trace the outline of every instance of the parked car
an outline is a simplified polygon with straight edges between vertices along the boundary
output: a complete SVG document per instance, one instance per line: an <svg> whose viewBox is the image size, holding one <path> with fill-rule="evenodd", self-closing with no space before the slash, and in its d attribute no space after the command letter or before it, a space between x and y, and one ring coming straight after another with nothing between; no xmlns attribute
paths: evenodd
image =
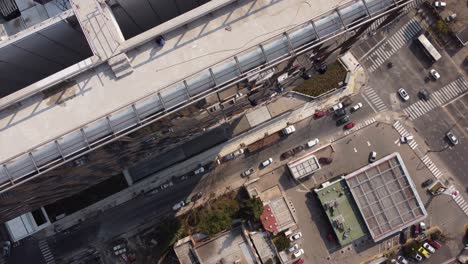
<svg viewBox="0 0 468 264"><path fill-rule="evenodd" d="M241 177L247 177L251 175L252 173L253 175L254 169L252 167L247 170L241 173Z"/></svg>
<svg viewBox="0 0 468 264"><path fill-rule="evenodd" d="M351 105L353 103L351 98L347 96L346 96L342 102L341 102L343 106L343 107L347 107Z"/></svg>
<svg viewBox="0 0 468 264"><path fill-rule="evenodd" d="M457 257L457 261L462 264L467 264L468 262L468 255L461 255Z"/></svg>
<svg viewBox="0 0 468 264"><path fill-rule="evenodd" d="M445 22L451 22L456 19L457 15L457 14L454 13L452 14L448 16L447 16L445 20L447 21Z"/></svg>
<svg viewBox="0 0 468 264"><path fill-rule="evenodd" d="M341 118L336 121L336 125L338 126L343 125L348 122L350 121L350 120L349 116L345 116Z"/></svg>
<svg viewBox="0 0 468 264"><path fill-rule="evenodd" d="M333 159L330 157L322 157L318 159L319 163L322 165L327 165L332 163Z"/></svg>
<svg viewBox="0 0 468 264"><path fill-rule="evenodd" d="M281 159L286 159L293 156L294 154L293 150L289 150L281 154Z"/></svg>
<svg viewBox="0 0 468 264"><path fill-rule="evenodd" d="M446 135L446 136L449 140L452 145L457 145L459 142L456 136L451 132L447 132Z"/></svg>
<svg viewBox="0 0 468 264"><path fill-rule="evenodd" d="M201 192L197 192L196 194L192 196L191 200L194 202L198 200L202 197L203 193Z"/></svg>
<svg viewBox="0 0 468 264"><path fill-rule="evenodd" d="M426 224L424 222L420 222L419 226L420 228L420 232L423 233L426 231Z"/></svg>
<svg viewBox="0 0 468 264"><path fill-rule="evenodd" d="M354 112L355 112L363 107L363 104L360 102L358 103L351 108L351 111Z"/></svg>
<svg viewBox="0 0 468 264"><path fill-rule="evenodd" d="M433 179L429 179L425 180L422 184L422 187L425 188L429 186L434 182Z"/></svg>
<svg viewBox="0 0 468 264"><path fill-rule="evenodd" d="M227 161L231 160L235 158L235 155L232 153L229 154L225 156L224 155L223 161Z"/></svg>
<svg viewBox="0 0 468 264"><path fill-rule="evenodd" d="M376 159L377 155L377 152L373 151L371 153L370 151L369 158L369 163L373 163Z"/></svg>
<svg viewBox="0 0 468 264"><path fill-rule="evenodd" d="M3 244L3 257L9 257L11 253L11 242L9 241L4 241Z"/></svg>
<svg viewBox="0 0 468 264"><path fill-rule="evenodd" d="M343 108L341 108L339 109L334 112L334 116L337 118L341 117L346 115L346 110Z"/></svg>
<svg viewBox="0 0 468 264"><path fill-rule="evenodd" d="M419 253L425 257L425 258L429 258L431 255L425 248L421 246L418 250L418 254Z"/></svg>
<svg viewBox="0 0 468 264"><path fill-rule="evenodd" d="M261 163L262 167L264 168L272 164L273 160L274 159L270 158L266 160Z"/></svg>
<svg viewBox="0 0 468 264"><path fill-rule="evenodd" d="M401 244L405 244L407 240L407 238L406 234L404 230L402 230L401 232L400 230L399 237L399 243Z"/></svg>
<svg viewBox="0 0 468 264"><path fill-rule="evenodd" d="M285 135L286 136L291 134L295 132L296 130L294 126L293 125L289 125L291 126L288 126L282 130L283 135Z"/></svg>
<svg viewBox="0 0 468 264"><path fill-rule="evenodd" d="M341 103L339 103L333 106L333 111L337 111L339 109L343 108L343 104Z"/></svg>
<svg viewBox="0 0 468 264"><path fill-rule="evenodd" d="M287 250L289 251L287 252L291 253L299 249L299 245L297 244L295 244Z"/></svg>
<svg viewBox="0 0 468 264"><path fill-rule="evenodd" d="M350 129L354 127L356 123L354 122L351 122L347 123L344 127L344 129Z"/></svg>
<svg viewBox="0 0 468 264"><path fill-rule="evenodd" d="M445 7L446 6L446 2L439 1L435 1L434 4L435 7Z"/></svg>
<svg viewBox="0 0 468 264"><path fill-rule="evenodd" d="M413 137L415 136L409 135L407 136L403 136L400 138L400 142L403 143L407 143L415 138Z"/></svg>
<svg viewBox="0 0 468 264"><path fill-rule="evenodd" d="M304 250L302 249L299 250L295 252L293 253L295 254L293 254L295 258L297 258L304 254Z"/></svg>
<svg viewBox="0 0 468 264"><path fill-rule="evenodd" d="M316 118L320 118L326 115L326 112L324 111L318 111L314 113L314 117Z"/></svg>
<svg viewBox="0 0 468 264"><path fill-rule="evenodd" d="M416 224L412 227L414 227L414 235L416 235L420 234L420 229L419 225Z"/></svg>
<svg viewBox="0 0 468 264"><path fill-rule="evenodd" d="M422 100L429 101L430 99L430 94L428 90L426 89L421 89L418 93L418 97Z"/></svg>
<svg viewBox="0 0 468 264"><path fill-rule="evenodd" d="M290 241L294 241L297 240L302 237L302 233L300 232L299 232L295 234L290 237Z"/></svg>
<svg viewBox="0 0 468 264"><path fill-rule="evenodd" d="M405 89L404 88L400 88L399 90L398 88L398 93L401 98L405 101L408 101L410 97L409 96Z"/></svg>
<svg viewBox="0 0 468 264"><path fill-rule="evenodd" d="M437 249L441 248L441 244L435 240L432 240L432 239L427 242L436 249Z"/></svg>
<svg viewBox="0 0 468 264"><path fill-rule="evenodd" d="M185 205L184 201L181 201L177 203L171 208L175 211L178 211L180 209Z"/></svg>
<svg viewBox="0 0 468 264"><path fill-rule="evenodd" d="M435 253L435 248L434 248L426 242L423 244L423 247L431 253Z"/></svg>
<svg viewBox="0 0 468 264"><path fill-rule="evenodd" d="M193 172L195 173L193 174L197 175L201 174L205 172L205 168L202 166L201 166Z"/></svg>
<svg viewBox="0 0 468 264"><path fill-rule="evenodd" d="M302 259L299 259L293 262L293 264L303 264L304 263L304 259L300 258Z"/></svg>
<svg viewBox="0 0 468 264"><path fill-rule="evenodd" d="M402 256L398 256L397 259L399 263L404 264L408 264L409 262L407 259Z"/></svg>
<svg viewBox="0 0 468 264"><path fill-rule="evenodd" d="M296 147L293 149L293 151L294 155L303 151L304 150L304 146L300 145Z"/></svg>
<svg viewBox="0 0 468 264"><path fill-rule="evenodd" d="M319 143L319 139L317 138L316 138L312 140L308 142L307 141L307 145L310 149L311 148L318 144Z"/></svg>
<svg viewBox="0 0 468 264"><path fill-rule="evenodd" d="M436 80L437 80L441 77L439 73L434 69L431 69L430 72L431 76Z"/></svg>
<svg viewBox="0 0 468 264"><path fill-rule="evenodd" d="M416 253L414 257L414 259L416 259L418 261L422 261L423 259L423 258L420 254Z"/></svg>

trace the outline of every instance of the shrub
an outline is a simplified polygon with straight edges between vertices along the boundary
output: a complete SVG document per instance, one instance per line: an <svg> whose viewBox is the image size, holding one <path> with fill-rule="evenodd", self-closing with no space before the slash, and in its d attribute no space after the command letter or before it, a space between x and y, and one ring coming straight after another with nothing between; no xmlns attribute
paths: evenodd
<svg viewBox="0 0 468 264"><path fill-rule="evenodd" d="M257 198L253 198L246 200L245 200L241 203L240 210L240 216L243 218L250 220L259 220L261 215L263 212L263 204L260 198L256 197Z"/></svg>
<svg viewBox="0 0 468 264"><path fill-rule="evenodd" d="M290 242L288 238L283 234L282 233L276 236L272 239L275 246L279 252L284 250L290 247Z"/></svg>

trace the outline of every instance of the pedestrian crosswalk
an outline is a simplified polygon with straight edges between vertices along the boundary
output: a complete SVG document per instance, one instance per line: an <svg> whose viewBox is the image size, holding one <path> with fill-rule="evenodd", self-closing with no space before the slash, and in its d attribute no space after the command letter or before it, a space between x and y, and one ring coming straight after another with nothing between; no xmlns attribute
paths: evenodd
<svg viewBox="0 0 468 264"><path fill-rule="evenodd" d="M384 16L382 17L381 17L377 19L366 29L366 33L373 32L377 30L378 30L379 26L388 18L388 16Z"/></svg>
<svg viewBox="0 0 468 264"><path fill-rule="evenodd" d="M393 125L393 126L401 136L407 136L411 135L402 124L398 121L396 121ZM416 140L412 139L414 140L409 141L408 144L410 147L410 148L414 150L415 149L418 147Z"/></svg>
<svg viewBox="0 0 468 264"><path fill-rule="evenodd" d="M345 131L344 135L348 135L354 132L363 128L372 124L376 122L376 119L374 118L367 120L364 122L362 122L357 125L352 129Z"/></svg>
<svg viewBox="0 0 468 264"><path fill-rule="evenodd" d="M468 216L468 204L464 199L461 194L458 194L454 199L454 200L457 204L462 210L465 214L466 215Z"/></svg>
<svg viewBox="0 0 468 264"><path fill-rule="evenodd" d="M55 264L55 260L53 255L46 240L42 240L40 241L39 242L39 247L43 257L47 264Z"/></svg>
<svg viewBox="0 0 468 264"><path fill-rule="evenodd" d="M402 47L421 31L421 27L419 23L413 18L400 29L393 35L389 38L379 47L372 52L364 61L365 64L370 64L372 65L367 69L371 72L375 71L379 67L388 59L399 49Z"/></svg>
<svg viewBox="0 0 468 264"><path fill-rule="evenodd" d="M373 109L377 112L383 111L387 110L387 107L380 98L377 94L372 87L367 86L364 90L364 95L363 95L367 100L368 98L368 103L374 106ZM375 106L375 110L374 108Z"/></svg>
<svg viewBox="0 0 468 264"><path fill-rule="evenodd" d="M408 115L411 120L415 120L415 119L436 108L439 106L444 104L466 92L468 89L468 84L465 79L462 77L458 79L445 86L441 89L435 92L430 95L430 100L427 101L421 100L404 109L404 113Z"/></svg>
<svg viewBox="0 0 468 264"><path fill-rule="evenodd" d="M427 155L424 155L421 159L425 165L430 171L437 179L440 179L443 175L442 173L432 161Z"/></svg>

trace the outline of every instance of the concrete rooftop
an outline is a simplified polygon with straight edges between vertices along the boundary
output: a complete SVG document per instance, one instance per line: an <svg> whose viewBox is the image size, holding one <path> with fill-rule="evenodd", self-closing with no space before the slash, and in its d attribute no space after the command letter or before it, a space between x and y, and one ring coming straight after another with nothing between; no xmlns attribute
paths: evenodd
<svg viewBox="0 0 468 264"><path fill-rule="evenodd" d="M187 26L173 31L165 35L166 45L161 49L151 42L129 51L127 54L135 72L117 81L108 65L101 65L79 75L66 84L57 92L52 91L28 98L19 104L0 112L0 160L4 160L27 150L34 146L53 139L68 131L75 129L128 103L147 94L158 90L193 73L206 68L219 61L323 13L337 5L346 2L335 0L330 1L322 0L311 1L293 0L279 0L273 1L261 0L252 2L244 0L225 7L191 23Z"/></svg>

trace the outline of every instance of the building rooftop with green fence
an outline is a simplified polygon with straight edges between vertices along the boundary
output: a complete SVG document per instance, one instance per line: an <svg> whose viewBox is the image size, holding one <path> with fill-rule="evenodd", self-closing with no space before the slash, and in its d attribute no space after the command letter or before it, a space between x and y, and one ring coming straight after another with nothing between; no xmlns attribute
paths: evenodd
<svg viewBox="0 0 468 264"><path fill-rule="evenodd" d="M321 185L323 187L315 190L320 201L332 226L339 243L342 246L349 244L367 234L367 229L351 193L346 183L343 179L341 179L331 183L327 182Z"/></svg>

